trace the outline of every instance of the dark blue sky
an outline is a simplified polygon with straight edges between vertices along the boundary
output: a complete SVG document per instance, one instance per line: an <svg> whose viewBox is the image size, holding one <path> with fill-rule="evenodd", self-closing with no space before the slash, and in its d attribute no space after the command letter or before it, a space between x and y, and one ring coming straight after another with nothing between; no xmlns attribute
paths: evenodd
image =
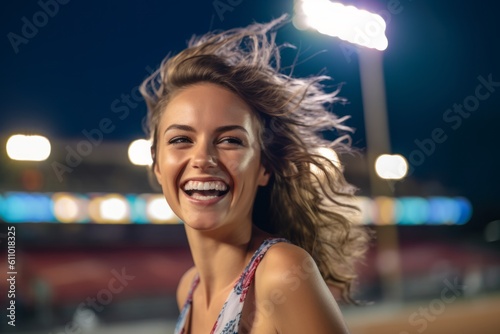
<svg viewBox="0 0 500 334"><path fill-rule="evenodd" d="M103 117L111 117L116 127L105 140L131 140L143 136L141 121L145 114L145 105L141 102L121 102L122 94L130 94L147 74L147 67L154 68L168 52L176 52L184 48L191 35L203 33L211 29L224 29L272 19L292 10L293 1L236 0L220 2L237 4L219 16L211 1L99 1L67 0L52 17L36 14L43 9L37 1L13 1L3 4L0 16L0 31L3 37L0 44L1 64L0 134L4 137L16 131L28 130L59 138L79 138L83 130L97 127ZM463 4L455 1L401 0L398 13L390 15L388 27L389 48L385 51L384 60L388 109L393 151L407 156L419 149L415 141L426 141L435 129L441 129L446 137L413 173L417 180L432 180L445 186L451 195L464 195L480 202L497 203L500 199L494 186L500 186L497 129L500 122L500 87L492 86L488 96L470 113L462 112L464 116L446 111L456 104L473 103L480 77L500 83L499 6L494 1ZM324 52L298 67L295 73L302 75L315 74L325 68L337 83L345 83L341 94L351 102L336 109L336 113L353 115L349 124L357 129L354 139L355 145L361 148L365 145L358 62L356 54L347 57L342 51L339 40L309 32L300 32L290 25L280 31L279 40L299 45L305 58L323 50ZM15 48L9 39L15 34L22 37L26 19L32 23L34 19L40 20L38 29ZM349 1L375 11L386 10L390 1ZM285 55L286 62L292 53Z"/></svg>

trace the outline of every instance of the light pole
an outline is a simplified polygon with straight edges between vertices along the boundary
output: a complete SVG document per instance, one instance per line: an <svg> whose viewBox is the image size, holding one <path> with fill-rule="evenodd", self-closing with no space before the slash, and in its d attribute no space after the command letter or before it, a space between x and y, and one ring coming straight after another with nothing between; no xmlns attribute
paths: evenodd
<svg viewBox="0 0 500 334"><path fill-rule="evenodd" d="M367 159L371 192L372 197L384 196L393 197L393 192L389 183L378 176L375 169L375 162L378 157L384 154L390 154L391 150L388 125L385 86L383 71L382 53L380 51L366 48L358 48L361 83L367 148ZM399 255L399 241L396 224L381 226L377 224L377 267L382 280L382 286L385 299L399 301L402 297L401 261Z"/></svg>
<svg viewBox="0 0 500 334"><path fill-rule="evenodd" d="M375 198L379 196L392 196L392 190L389 183L382 180L375 171L375 161L381 154L390 154L391 150L389 135L384 77L383 72L382 51L386 49L388 43L385 33L385 22L380 16L354 7L332 2L328 0L297 0L295 4L296 16L294 21L300 25L313 28L323 34L334 36L353 44L362 45L358 49L362 96L366 132L367 156L371 194ZM378 250L377 265L381 278L384 298L388 300L400 301L402 296L402 289L397 228L395 224L379 226L375 220L377 231L377 246Z"/></svg>

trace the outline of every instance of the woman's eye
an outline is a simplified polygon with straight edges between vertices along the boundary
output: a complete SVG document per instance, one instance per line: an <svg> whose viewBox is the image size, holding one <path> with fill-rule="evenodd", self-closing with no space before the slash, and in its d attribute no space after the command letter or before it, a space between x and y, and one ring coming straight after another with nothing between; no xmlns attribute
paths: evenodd
<svg viewBox="0 0 500 334"><path fill-rule="evenodd" d="M167 142L170 144L174 144L189 143L191 142L189 138L185 137L174 137Z"/></svg>
<svg viewBox="0 0 500 334"><path fill-rule="evenodd" d="M241 139L233 137L224 137L226 138L222 138L219 142L221 143L225 143L237 145L243 145L243 141Z"/></svg>

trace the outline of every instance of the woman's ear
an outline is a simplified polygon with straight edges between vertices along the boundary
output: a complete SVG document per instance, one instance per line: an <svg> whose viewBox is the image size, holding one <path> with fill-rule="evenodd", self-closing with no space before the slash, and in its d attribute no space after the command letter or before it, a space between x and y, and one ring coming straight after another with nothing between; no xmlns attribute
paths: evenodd
<svg viewBox="0 0 500 334"><path fill-rule="evenodd" d="M151 150L151 155L153 163L153 164L152 168L157 181L160 186L161 186L161 171L157 162L157 159L156 150L152 145Z"/></svg>
<svg viewBox="0 0 500 334"><path fill-rule="evenodd" d="M271 174L271 172L266 168L265 168L263 164L261 164L259 172L258 181L258 185L261 186L265 186L268 184Z"/></svg>
<svg viewBox="0 0 500 334"><path fill-rule="evenodd" d="M153 170L154 174L156 178L157 183L161 186L162 182L161 184L161 172L159 168L157 163L154 163Z"/></svg>
<svg viewBox="0 0 500 334"><path fill-rule="evenodd" d="M152 189L157 192L161 192L162 190L161 184L158 181L158 179L155 172L153 168L150 168L148 171L147 175L148 177L148 182Z"/></svg>

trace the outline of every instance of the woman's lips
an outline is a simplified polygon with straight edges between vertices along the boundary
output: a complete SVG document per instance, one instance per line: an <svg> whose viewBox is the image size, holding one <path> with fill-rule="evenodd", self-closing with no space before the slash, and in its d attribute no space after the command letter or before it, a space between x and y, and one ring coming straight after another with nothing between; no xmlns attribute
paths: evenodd
<svg viewBox="0 0 500 334"><path fill-rule="evenodd" d="M203 205L205 206L215 204L225 197L231 187L222 179L217 177L199 177L197 178L191 178L181 183L180 189L191 203Z"/></svg>
<svg viewBox="0 0 500 334"><path fill-rule="evenodd" d="M198 204L210 205L218 202L226 196L229 190L222 191L216 190L182 190L186 197L192 202Z"/></svg>

